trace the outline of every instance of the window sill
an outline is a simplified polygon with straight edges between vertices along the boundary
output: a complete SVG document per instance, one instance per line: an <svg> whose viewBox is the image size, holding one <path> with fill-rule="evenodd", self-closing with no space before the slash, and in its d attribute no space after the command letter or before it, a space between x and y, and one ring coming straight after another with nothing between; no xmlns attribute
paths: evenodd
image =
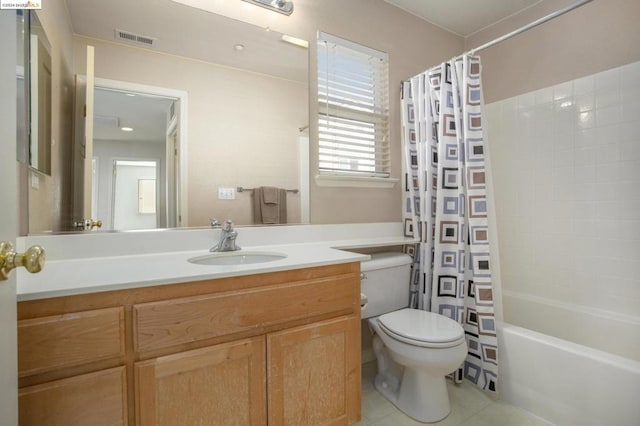
<svg viewBox="0 0 640 426"><path fill-rule="evenodd" d="M388 189L393 188L400 179L390 178L373 177L353 176L325 175L319 174L321 175L315 175L315 181L318 186L325 187L346 187L369 188L386 188Z"/></svg>

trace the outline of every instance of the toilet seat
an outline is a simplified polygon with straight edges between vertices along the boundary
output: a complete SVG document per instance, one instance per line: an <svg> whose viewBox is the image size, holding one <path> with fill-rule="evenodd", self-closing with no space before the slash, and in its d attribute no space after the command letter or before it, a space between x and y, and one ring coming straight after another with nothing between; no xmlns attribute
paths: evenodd
<svg viewBox="0 0 640 426"><path fill-rule="evenodd" d="M420 310L407 308L382 315L377 318L378 324L383 331L399 341L415 346L431 348L446 348L456 346L464 342L465 338L464 331L461 325L455 321L442 315Z"/></svg>

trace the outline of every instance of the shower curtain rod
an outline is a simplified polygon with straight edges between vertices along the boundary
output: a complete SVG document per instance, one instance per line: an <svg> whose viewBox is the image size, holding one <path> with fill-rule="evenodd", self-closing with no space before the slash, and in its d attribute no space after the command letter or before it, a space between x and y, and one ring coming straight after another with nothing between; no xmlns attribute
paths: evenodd
<svg viewBox="0 0 640 426"><path fill-rule="evenodd" d="M594 0L581 0L575 3L557 11L536 20L520 28L477 47L453 58L453 61L463 57L468 54L474 54L479 51L486 49L511 38L516 36L544 23L573 10L586 4Z"/></svg>

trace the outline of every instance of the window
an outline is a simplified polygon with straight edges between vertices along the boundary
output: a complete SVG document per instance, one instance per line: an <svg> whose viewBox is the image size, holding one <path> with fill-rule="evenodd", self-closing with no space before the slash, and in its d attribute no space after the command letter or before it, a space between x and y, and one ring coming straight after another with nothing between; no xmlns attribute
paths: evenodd
<svg viewBox="0 0 640 426"><path fill-rule="evenodd" d="M318 89L319 111L318 117L319 139L319 170L321 175L333 175L383 178L389 178L388 105L388 55L384 53L323 33L318 34Z"/></svg>

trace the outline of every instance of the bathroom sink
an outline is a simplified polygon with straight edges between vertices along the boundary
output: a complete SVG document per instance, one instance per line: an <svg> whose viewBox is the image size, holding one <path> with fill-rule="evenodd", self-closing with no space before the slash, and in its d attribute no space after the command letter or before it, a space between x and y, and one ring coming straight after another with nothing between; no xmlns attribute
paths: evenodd
<svg viewBox="0 0 640 426"><path fill-rule="evenodd" d="M233 265L241 265L263 263L275 261L283 259L287 257L287 255L282 253L268 252L249 252L236 251L232 252L226 252L214 253L207 255L187 259L191 263L202 265L212 265L216 266Z"/></svg>

